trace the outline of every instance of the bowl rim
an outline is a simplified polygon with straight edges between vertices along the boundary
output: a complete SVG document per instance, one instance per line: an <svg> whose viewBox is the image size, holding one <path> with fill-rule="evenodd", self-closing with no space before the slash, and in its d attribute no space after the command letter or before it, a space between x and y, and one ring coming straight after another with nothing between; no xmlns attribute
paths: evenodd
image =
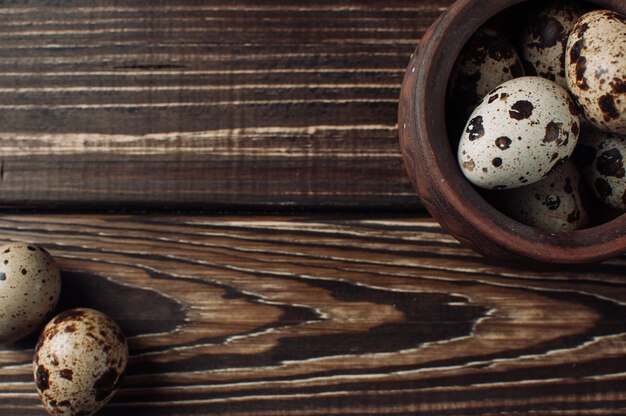
<svg viewBox="0 0 626 416"><path fill-rule="evenodd" d="M400 100L398 126L405 165L424 205L446 230L462 242L467 243L484 254L550 264L571 264L594 263L626 252L626 214L603 224L582 230L563 232L550 232L527 226L507 216L488 203L463 176L449 143L445 119L445 98L448 79L455 61L465 43L476 30L494 16L508 8L529 0L498 0L490 1L456 0L433 24L424 35L406 70ZM626 3L622 0L593 0L588 2L626 14Z"/></svg>

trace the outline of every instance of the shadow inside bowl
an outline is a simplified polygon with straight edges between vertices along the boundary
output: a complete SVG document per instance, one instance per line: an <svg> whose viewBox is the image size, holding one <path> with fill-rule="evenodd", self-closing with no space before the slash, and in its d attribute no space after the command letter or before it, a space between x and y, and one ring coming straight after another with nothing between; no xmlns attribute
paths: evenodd
<svg viewBox="0 0 626 416"><path fill-rule="evenodd" d="M407 69L400 98L399 117L399 135L406 168L425 206L449 233L484 255L507 262L544 267L595 263L626 252L626 214L601 224L577 231L563 232L551 232L527 226L507 216L487 201L483 192L476 189L466 180L457 164L454 132L446 118L446 89L453 66L464 45L474 32L486 24L504 28L505 34L518 33L523 16L537 1L508 0L476 2L460 0L453 4L426 32ZM621 0L596 0L588 5L611 9L626 15L626 3Z"/></svg>

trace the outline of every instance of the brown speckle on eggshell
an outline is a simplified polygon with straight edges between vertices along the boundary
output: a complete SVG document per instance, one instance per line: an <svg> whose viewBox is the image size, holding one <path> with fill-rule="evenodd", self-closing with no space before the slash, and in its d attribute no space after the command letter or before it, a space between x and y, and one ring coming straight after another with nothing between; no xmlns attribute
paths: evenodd
<svg viewBox="0 0 626 416"><path fill-rule="evenodd" d="M581 178L573 162L569 161L558 168L549 176L533 184L515 189L502 191L497 196L502 201L503 209L508 215L527 225L550 231L571 231L584 228L589 222L590 217L584 199L586 195L581 182Z"/></svg>
<svg viewBox="0 0 626 416"><path fill-rule="evenodd" d="M494 30L484 28L477 31L470 39L464 47L455 64L449 82L447 94L449 102L462 119L466 118L487 93L505 81L524 75L522 63L513 45L500 33Z"/></svg>
<svg viewBox="0 0 626 416"><path fill-rule="evenodd" d="M11 243L0 247L0 305L0 343L15 341L38 329L39 325L46 319L48 314L55 308L59 298L61 285L60 272L56 263L49 253L41 248L32 244L22 243Z"/></svg>
<svg viewBox="0 0 626 416"><path fill-rule="evenodd" d="M565 54L568 37L577 20L584 14L585 10L580 3L568 1L551 1L532 12L529 16L523 32L521 46L522 57L527 74L540 76L553 81L567 89L567 84L565 76Z"/></svg>
<svg viewBox="0 0 626 416"><path fill-rule="evenodd" d="M458 154L459 165L467 179L477 186L487 189L510 189L537 182L559 167L570 157L577 143L580 119L569 110L574 104L568 92L554 82L538 77L522 77L505 82L488 94L471 115L459 143Z"/></svg>
<svg viewBox="0 0 626 416"><path fill-rule="evenodd" d="M568 40L566 55L566 77L568 86L590 123L604 131L620 134L626 134L626 18L616 12L605 10L597 10L586 14L577 21Z"/></svg>
<svg viewBox="0 0 626 416"><path fill-rule="evenodd" d="M581 132L580 144L576 152L576 160L589 187L602 202L612 208L622 212L626 212L626 136L604 132L585 124Z"/></svg>
<svg viewBox="0 0 626 416"><path fill-rule="evenodd" d="M128 356L128 347L122 331L112 319L100 312L91 309L79 308L63 312L48 323L41 334L37 345L33 362L33 369L37 390L47 411L53 415L92 415L105 405L118 389L125 373Z"/></svg>

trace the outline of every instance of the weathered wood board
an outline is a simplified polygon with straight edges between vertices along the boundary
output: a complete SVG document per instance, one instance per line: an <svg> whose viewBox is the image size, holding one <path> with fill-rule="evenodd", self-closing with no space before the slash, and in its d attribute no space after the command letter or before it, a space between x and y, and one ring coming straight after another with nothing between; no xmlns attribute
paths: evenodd
<svg viewBox="0 0 626 416"><path fill-rule="evenodd" d="M572 272L534 272L495 265L462 247L430 220L393 217L334 217L79 216L0 216L2 239L44 244L61 263L64 288L60 309L76 306L94 307L113 315L130 338L131 359L128 374L121 391L101 415L397 415L617 415L626 413L626 258L621 257L589 269ZM32 382L31 361L34 338L0 350L0 413L4 416L44 416Z"/></svg>
<svg viewBox="0 0 626 416"><path fill-rule="evenodd" d="M452 0L343 0L281 1L273 0L199 1L188 0L130 1L75 1L22 0L0 3L0 206L116 208L120 206L217 208L342 207L413 209L420 205L404 172L397 142L396 115L399 90L406 64L422 33Z"/></svg>

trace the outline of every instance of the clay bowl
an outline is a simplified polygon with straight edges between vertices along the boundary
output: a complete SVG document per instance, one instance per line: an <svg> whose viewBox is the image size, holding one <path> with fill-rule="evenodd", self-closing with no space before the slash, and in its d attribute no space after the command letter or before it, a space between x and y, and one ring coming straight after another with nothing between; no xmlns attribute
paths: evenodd
<svg viewBox="0 0 626 416"><path fill-rule="evenodd" d="M489 20L517 15L532 2L519 0L458 0L425 33L407 68L401 92L399 111L399 128L400 142L407 171L425 207L446 230L460 241L486 256L504 261L543 267L586 264L595 263L626 252L626 214L594 227L578 231L556 233L529 227L505 215L489 204L463 176L455 158L456 149L452 149L446 129L445 104L446 86L455 61L465 43L476 30ZM622 0L593 0L592 5L626 14L626 2Z"/></svg>

